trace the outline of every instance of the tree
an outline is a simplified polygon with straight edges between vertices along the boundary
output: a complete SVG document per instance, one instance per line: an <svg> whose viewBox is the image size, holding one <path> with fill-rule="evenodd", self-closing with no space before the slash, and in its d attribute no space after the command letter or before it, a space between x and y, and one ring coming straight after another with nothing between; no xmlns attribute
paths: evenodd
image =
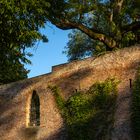
<svg viewBox="0 0 140 140"><path fill-rule="evenodd" d="M135 42L139 42L140 35L140 4L139 0L76 0L78 1L72 0L51 0L50 3L51 6L47 9L49 14L47 17L49 21L55 25L59 28L64 30L73 29L77 29L81 31L87 35L92 39L101 42L105 45L108 50L112 50L113 48L120 47L129 46L129 45L134 43ZM98 23L102 23L104 24L103 28L102 26L98 26ZM90 24L86 23L90 22Z"/></svg>
<svg viewBox="0 0 140 140"><path fill-rule="evenodd" d="M106 50L105 45L101 42L94 40L90 38L85 34L78 30L73 30L71 34L70 32L68 36L69 38L69 42L68 42L66 47L65 45L65 50L62 52L67 55L68 59L68 61L70 61L82 59L86 57L98 55L105 52Z"/></svg>
<svg viewBox="0 0 140 140"><path fill-rule="evenodd" d="M0 67L0 83L6 83L9 81L13 81L21 79L26 78L27 74L27 69L26 71L23 64L31 62L27 59L27 55L32 56L25 49L34 46L35 42L39 40L47 41L46 36L42 35L39 30L41 28L48 22L50 22L55 25L59 28L64 30L73 29L77 29L84 33L91 39L92 39L94 44L96 43L100 46L105 46L106 50L111 50L114 48L128 46L133 43L138 42L139 44L140 32L140 9L139 11L140 4L139 0L23 0L1 0L0 3ZM17 71L17 77L15 74ZM15 76L13 79L13 74Z"/></svg>
<svg viewBox="0 0 140 140"><path fill-rule="evenodd" d="M0 82L1 84L11 82L22 79L27 78L28 69L27 71L24 67L25 62L26 63L30 63L30 62L27 58L27 57L32 55L26 51L26 47L27 48L34 46L35 42L39 40L47 41L47 40L46 36L42 35L39 30L40 28L44 27L44 25L47 20L46 18L47 12L45 9L49 6L49 3L44 0L11 0L7 1L5 0L1 0L0 3Z"/></svg>

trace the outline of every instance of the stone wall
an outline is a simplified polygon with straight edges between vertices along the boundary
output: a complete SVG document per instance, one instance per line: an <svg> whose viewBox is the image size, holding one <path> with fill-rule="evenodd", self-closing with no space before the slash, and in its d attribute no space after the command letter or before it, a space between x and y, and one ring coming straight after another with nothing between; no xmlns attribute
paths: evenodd
<svg viewBox="0 0 140 140"><path fill-rule="evenodd" d="M88 58L80 61L74 61L70 63L54 66L51 73L40 76L33 78L24 80L1 86L0 87L0 140L47 140L57 140L66 139L65 125L62 118L60 113L56 105L54 97L52 93L48 88L49 85L56 85L60 87L62 96L66 99L73 94L75 89L80 90L85 90L89 87L94 83L98 81L103 81L108 78L112 77L116 78L121 81L121 82L118 88L124 91L120 90L119 94L121 99L123 94L125 95L129 89L130 84L129 79L132 79L132 84L135 77L137 69L140 64L140 45L138 45L133 47L120 50L97 57ZM32 95L34 89L38 95L40 99L40 126L34 127L28 127L29 120L30 104ZM130 131L129 125L125 123L125 118L123 121L124 125L118 126L120 120L117 120L119 118L116 118L116 126L115 132L113 132L113 136L118 138L123 137L127 137L131 130ZM120 136L116 136L118 129L123 132ZM127 105L129 111L129 101ZM120 106L118 104L118 111Z"/></svg>

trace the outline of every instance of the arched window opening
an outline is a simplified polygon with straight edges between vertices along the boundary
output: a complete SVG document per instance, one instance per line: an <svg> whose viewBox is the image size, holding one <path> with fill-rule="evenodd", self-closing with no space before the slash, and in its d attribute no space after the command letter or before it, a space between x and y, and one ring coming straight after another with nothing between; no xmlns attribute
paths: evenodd
<svg viewBox="0 0 140 140"><path fill-rule="evenodd" d="M40 104L39 97L36 92L37 91L33 91L32 98L31 98L30 113L30 119L29 126L39 126L40 124Z"/></svg>

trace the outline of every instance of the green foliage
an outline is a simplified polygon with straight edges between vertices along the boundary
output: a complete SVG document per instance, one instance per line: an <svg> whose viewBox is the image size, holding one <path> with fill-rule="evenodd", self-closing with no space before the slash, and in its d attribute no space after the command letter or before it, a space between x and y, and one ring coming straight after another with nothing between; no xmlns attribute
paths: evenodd
<svg viewBox="0 0 140 140"><path fill-rule="evenodd" d="M74 29L69 35L69 41L64 51L67 55L70 61L83 58L89 56L91 56L106 50L109 51L114 49L112 48L119 48L128 47L140 43L140 13L140 4L139 0L126 0L120 1L98 0L94 1L92 0L80 1L68 0L66 1L62 0L60 5L58 0L54 0L51 5L49 10L50 15L49 20L58 27L64 30L70 29Z"/></svg>
<svg viewBox="0 0 140 140"><path fill-rule="evenodd" d="M35 44L36 41L40 40L47 41L46 37L40 33L39 29L44 26L44 25L46 21L46 17L47 11L46 13L45 8L49 7L49 3L44 0L23 0L25 1L19 0L20 1L14 0L1 0L0 3L0 55L0 83L7 83L15 81L22 79L27 78L27 74L28 72L29 71L24 68L24 63L28 64L32 63L28 60L28 56L33 56L24 49L31 47Z"/></svg>
<svg viewBox="0 0 140 140"><path fill-rule="evenodd" d="M72 0L18 0L1 0L0 3L0 54L0 83L6 83L26 78L28 71L24 68L24 64L31 63L27 57L32 55L25 50L35 45L36 41L42 40L46 42L48 41L47 37L40 32L40 28L43 28L48 21L55 25L59 28L64 30L73 29L77 29L82 32L73 32L75 33L70 37L70 41L66 49L66 53L68 53L69 60L80 59L84 57L94 55L103 51L117 47L120 48L132 45L139 42L140 30L140 10L139 6L140 4L139 0L123 0L123 3L118 1L100 0L92 1L94 0L82 0L78 1ZM83 32L84 34L80 33Z"/></svg>
<svg viewBox="0 0 140 140"><path fill-rule="evenodd" d="M54 94L55 99L56 97L56 101L58 105L59 109L61 109L61 111L64 107L64 103L65 105L63 98L59 95L60 91L60 89L56 86L50 86L49 84L48 88L51 89L51 90Z"/></svg>
<svg viewBox="0 0 140 140"><path fill-rule="evenodd" d="M64 118L66 123L68 134L69 139L74 140L99 140L101 139L108 140L114 120L114 115L116 102L117 92L117 86L118 82L113 79L109 79L104 82L98 83L96 83L90 87L88 91L84 92L81 91L77 92L66 101L64 101L63 97L62 99L56 87L52 89L56 98L56 101L60 110L61 110L62 115Z"/></svg>
<svg viewBox="0 0 140 140"><path fill-rule="evenodd" d="M133 111L132 116L133 131L134 132L135 140L139 140L140 138L140 134L139 136L140 132L140 68L138 72L137 78L133 86L133 90L132 94L133 93L132 108L132 113Z"/></svg>
<svg viewBox="0 0 140 140"><path fill-rule="evenodd" d="M99 55L100 54L106 51L106 49L103 43L102 43L98 41L93 40L90 38L85 34L80 31L76 30L72 30L72 32L68 34L69 38L69 42L68 42L66 47L65 45L65 50L62 52L67 55L69 61L78 60L82 59L86 57Z"/></svg>
<svg viewBox="0 0 140 140"><path fill-rule="evenodd" d="M43 28L48 21L55 25L59 28L64 30L73 29L77 29L81 31L86 34L76 31L70 38L66 52L70 60L80 59L89 56L94 55L103 51L117 47L124 47L132 45L139 42L140 30L140 10L139 6L140 4L139 0L123 0L123 3L118 1L100 0L82 0L78 1L72 0L17 0L1 0L0 3L0 54L0 83L6 83L26 78L28 71L24 68L24 64L32 63L27 58L32 55L25 50L35 45L36 41L42 40L46 42L48 41L47 37L40 32L40 28Z"/></svg>
<svg viewBox="0 0 140 140"><path fill-rule="evenodd" d="M0 70L0 85L3 84L8 83L19 80L27 78L27 74L29 71L25 69L23 64L18 60L17 59L13 61L15 62L10 62L13 60L5 60L4 62L0 62L1 65Z"/></svg>

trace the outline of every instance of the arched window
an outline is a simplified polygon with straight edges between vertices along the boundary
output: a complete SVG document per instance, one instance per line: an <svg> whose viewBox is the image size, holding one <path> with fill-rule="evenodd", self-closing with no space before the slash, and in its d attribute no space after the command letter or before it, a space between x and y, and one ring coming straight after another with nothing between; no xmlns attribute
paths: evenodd
<svg viewBox="0 0 140 140"><path fill-rule="evenodd" d="M39 97L36 92L37 91L33 91L32 98L31 98L30 113L30 119L29 126L39 126L40 124L40 104Z"/></svg>

